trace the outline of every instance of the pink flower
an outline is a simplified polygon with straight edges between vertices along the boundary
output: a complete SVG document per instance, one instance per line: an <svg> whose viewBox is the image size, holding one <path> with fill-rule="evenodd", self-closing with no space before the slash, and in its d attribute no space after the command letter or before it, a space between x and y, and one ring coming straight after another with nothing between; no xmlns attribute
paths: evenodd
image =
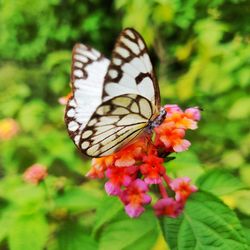
<svg viewBox="0 0 250 250"><path fill-rule="evenodd" d="M189 148L191 144L188 140L184 139L181 139L176 141L174 147L173 145L173 150L176 152L180 152L185 151Z"/></svg>
<svg viewBox="0 0 250 250"><path fill-rule="evenodd" d="M166 197L168 198L165 198L158 200L156 204L154 205L154 209L157 216L163 216L165 215L170 217L175 218L183 211L183 205L180 203L176 201L172 198Z"/></svg>
<svg viewBox="0 0 250 250"><path fill-rule="evenodd" d="M193 130L197 128L197 121L201 120L200 119L200 110L197 108L189 108L184 111L186 112L184 112L176 105L166 105L165 108L167 112L166 118L164 122L172 122L174 123L176 128L187 129L191 129Z"/></svg>
<svg viewBox="0 0 250 250"><path fill-rule="evenodd" d="M148 192L148 188L145 182L140 179L137 179L130 183L130 184L120 195L121 200L124 204L126 213L131 217L137 217L142 213L143 213L145 209L144 209L143 205L148 204L151 202L151 197L145 192Z"/></svg>
<svg viewBox="0 0 250 250"><path fill-rule="evenodd" d="M44 180L47 175L48 175L46 167L40 164L35 164L26 169L26 171L24 173L23 177L26 182L30 183L37 184L43 180Z"/></svg>
<svg viewBox="0 0 250 250"><path fill-rule="evenodd" d="M165 105L164 107L167 112L168 115L172 113L181 112L183 111L181 109L178 105L174 104L167 104L169 105Z"/></svg>
<svg viewBox="0 0 250 250"><path fill-rule="evenodd" d="M131 167L125 167L121 168L117 167L108 168L106 172L106 175L109 179L109 181L105 183L105 189L109 196L110 195L116 195L120 194L121 190L121 186L127 186L135 179L138 168L134 166L129 166Z"/></svg>
<svg viewBox="0 0 250 250"><path fill-rule="evenodd" d="M72 96L72 95L71 91L68 95L61 97L58 99L59 104L64 105L66 105L68 101Z"/></svg>
<svg viewBox="0 0 250 250"><path fill-rule="evenodd" d="M164 160L161 158L154 155L147 155L149 156L145 156L143 159L144 164L141 165L140 168L142 174L144 175L145 179L144 178L145 183L150 184L157 184L161 183L161 175L165 173L165 169L163 165L162 165Z"/></svg>
<svg viewBox="0 0 250 250"><path fill-rule="evenodd" d="M189 108L184 111L177 105L165 105L165 109L167 113L163 122L154 129L154 137L148 133L142 133L139 138L126 145L119 150L110 155L92 160L92 167L86 175L91 178L103 178L106 176L108 179L105 185L105 189L108 195L114 195L118 196L124 205L126 213L132 218L140 216L145 210L144 205L151 203L151 197L147 194L150 184L156 184L162 197L154 206L155 212L158 216L166 215L172 217L177 217L183 210L186 200L191 193L197 190L195 186L190 184L190 179L186 177L173 180L166 174L166 170L164 166L164 157L168 156L173 152L181 152L187 150L191 144L185 137L186 129L197 129L197 120L200 120L200 110L197 108ZM172 198L169 197L168 190L176 196Z"/></svg>
<svg viewBox="0 0 250 250"><path fill-rule="evenodd" d="M183 201L185 202L186 200L192 193L197 191L197 187L193 185L190 184L191 180L187 177L181 177L183 178L178 178L171 180L170 187L176 194L175 195L175 199L178 201Z"/></svg>
<svg viewBox="0 0 250 250"><path fill-rule="evenodd" d="M185 110L185 115L189 118L195 121L199 121L201 119L201 115L200 111L198 107L193 107L195 108L189 108Z"/></svg>

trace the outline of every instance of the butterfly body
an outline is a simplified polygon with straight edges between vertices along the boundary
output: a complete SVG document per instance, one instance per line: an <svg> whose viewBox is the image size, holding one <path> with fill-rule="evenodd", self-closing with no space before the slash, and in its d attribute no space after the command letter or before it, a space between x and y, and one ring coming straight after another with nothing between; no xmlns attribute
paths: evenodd
<svg viewBox="0 0 250 250"><path fill-rule="evenodd" d="M151 132L152 134L152 130L156 127L157 127L162 123L165 118L167 113L165 109L165 108L162 107L160 110L160 112L158 116L152 121L149 122L148 127L149 132Z"/></svg>
<svg viewBox="0 0 250 250"><path fill-rule="evenodd" d="M149 131L160 124L166 115L162 108L160 111L160 97L159 88L147 50L146 45L142 37L134 29L128 28L123 30L118 38L113 51L111 60L107 59L98 51L82 44L77 44L73 50L72 61L71 84L73 93L67 104L65 114L65 120L68 130L70 136L80 151L86 155L92 157L100 157L112 154L142 134L145 130Z"/></svg>

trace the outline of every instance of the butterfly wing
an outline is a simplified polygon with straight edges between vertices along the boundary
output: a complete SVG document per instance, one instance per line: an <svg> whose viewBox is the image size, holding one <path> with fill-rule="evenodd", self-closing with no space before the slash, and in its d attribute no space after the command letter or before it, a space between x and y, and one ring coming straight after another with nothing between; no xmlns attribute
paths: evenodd
<svg viewBox="0 0 250 250"><path fill-rule="evenodd" d="M81 136L80 143L80 148L84 154L93 157L100 157L109 155L118 150L124 145L128 143L138 136L148 124L153 115L153 108L150 101L142 96L134 94L123 95L117 96L102 103L97 109L90 119Z"/></svg>
<svg viewBox="0 0 250 250"><path fill-rule="evenodd" d="M134 29L125 29L118 38L113 52L111 62L101 56L96 54L91 48L94 54L89 55L90 49L87 47L87 58L92 60L87 62L81 68L81 72L76 68L74 60L83 63L83 58L80 58L77 53L86 57L86 50L73 53L73 66L72 71L73 95L67 106L65 118L67 124L70 136L75 142L79 149L85 154L92 157L101 157L111 154L116 151L139 135L154 117L158 114L160 105L160 97L158 84L154 75L152 67L147 51L146 45L141 36ZM91 82L98 83L93 85L99 88L98 95L95 87L93 91ZM96 75L91 73L96 71ZM92 97L91 93L95 93ZM95 59L92 55L95 54Z"/></svg>
<svg viewBox="0 0 250 250"><path fill-rule="evenodd" d="M131 28L127 28L123 30L118 38L113 51L112 56L111 62L108 69L105 79L103 91L103 100L107 100L114 97L114 96L131 93L135 94L140 95L146 98L159 110L160 104L160 95L159 88L153 69L148 53L146 45L143 39L140 34Z"/></svg>
<svg viewBox="0 0 250 250"><path fill-rule="evenodd" d="M72 96L69 100L66 106L65 115L65 120L68 130L70 136L77 146L79 147L80 136L88 121L98 106L102 101L102 92L105 74L106 74L110 61L106 58L98 51L82 44L76 44L73 49L72 59L71 78Z"/></svg>
<svg viewBox="0 0 250 250"><path fill-rule="evenodd" d="M111 62L105 77L102 96L103 102L92 116L82 134L80 141L80 147L83 153L92 157L99 157L108 155L118 150L124 145L131 141L140 134L149 123L158 113L160 104L160 97L158 84L156 80L144 40L134 29L127 28L123 30L118 38L113 51Z"/></svg>

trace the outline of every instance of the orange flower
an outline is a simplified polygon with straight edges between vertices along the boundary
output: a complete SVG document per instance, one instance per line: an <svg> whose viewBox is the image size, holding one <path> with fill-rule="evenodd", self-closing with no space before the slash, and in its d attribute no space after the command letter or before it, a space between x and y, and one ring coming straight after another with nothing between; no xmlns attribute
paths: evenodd
<svg viewBox="0 0 250 250"><path fill-rule="evenodd" d="M184 129L176 128L174 122L163 122L159 127L155 128L156 135L155 144L156 146L165 147L166 151L173 152L181 152L187 150L188 148L191 144L188 140L184 139L183 139L185 135L185 131Z"/></svg>
<svg viewBox="0 0 250 250"><path fill-rule="evenodd" d="M97 158L92 159L91 169L89 171L86 175L87 177L92 178L102 178L104 177L104 173L107 168L113 166L114 162L114 155L110 155L105 157Z"/></svg>
<svg viewBox="0 0 250 250"><path fill-rule="evenodd" d="M105 183L105 188L106 192L110 195L118 195L121 191L121 187L123 186L125 187L129 185L136 177L138 169L136 166L131 166L127 167L111 167L107 169L106 174L106 175L109 179L109 181Z"/></svg>
<svg viewBox="0 0 250 250"><path fill-rule="evenodd" d="M8 140L15 136L18 132L19 131L19 127L17 123L14 119L10 118L7 118L0 121L0 140Z"/></svg>
<svg viewBox="0 0 250 250"><path fill-rule="evenodd" d="M147 151L148 138L146 135L140 137L131 143L132 144L127 145L121 149L121 150L114 154L115 160L116 158L114 165L117 167L125 167L134 165L138 159L140 162Z"/></svg>
<svg viewBox="0 0 250 250"><path fill-rule="evenodd" d="M177 178L171 181L170 186L171 189L176 193L175 197L177 201L183 201L185 202L186 200L192 193L197 191L197 187L193 185L190 184L191 180L187 177L183 177L181 178Z"/></svg>
<svg viewBox="0 0 250 250"><path fill-rule="evenodd" d="M154 155L148 155L143 158L143 162L144 162L140 167L141 172L145 178L144 180L146 184L157 184L161 183L161 177L165 172L166 171L163 165L164 160L161 158Z"/></svg>
<svg viewBox="0 0 250 250"><path fill-rule="evenodd" d="M195 108L193 108L187 109L184 113L177 105L177 107L174 105L169 105L171 106L170 108L168 104L167 106L166 104L165 108L167 112L167 114L166 118L164 122L169 122L174 123L176 128L187 129L191 129L193 130L197 128L197 123L195 119L196 118L198 117L199 110Z"/></svg>

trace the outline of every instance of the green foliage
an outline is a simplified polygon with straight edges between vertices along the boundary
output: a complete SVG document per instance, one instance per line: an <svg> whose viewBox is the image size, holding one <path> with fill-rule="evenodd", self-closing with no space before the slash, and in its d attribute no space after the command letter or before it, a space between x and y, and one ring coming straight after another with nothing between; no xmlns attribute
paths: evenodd
<svg viewBox="0 0 250 250"><path fill-rule="evenodd" d="M180 250L185 249L223 249L221 250L233 249L246 250L248 248L241 225L234 213L217 198L211 194L200 192L198 192L191 197L186 206L185 211L182 216L177 219L169 218L161 218L161 224L164 235L169 244L171 249L176 249Z"/></svg>
<svg viewBox="0 0 250 250"><path fill-rule="evenodd" d="M219 169L215 169L207 172L200 176L196 183L198 187L202 189L212 193L216 195L223 195L234 192L235 191L246 188L246 186L237 178L231 174L227 171Z"/></svg>
<svg viewBox="0 0 250 250"><path fill-rule="evenodd" d="M250 52L249 40L250 5L248 0L207 0L203 1L193 0L153 0L149 1L115 0L108 3L100 0L88 1L60 1L56 0L42 1L21 0L17 1L9 0L0 2L0 123L7 118L12 118L17 124L17 133L10 138L0 139L0 249L52 249L94 249L152 249L163 250L158 240L163 235L170 249L231 249L248 249L250 245L250 166L249 162L250 142L249 130L250 108L249 96L250 86L249 56ZM138 30L146 40L158 78L161 90L162 103L177 103L185 107L200 106L203 110L199 129L188 134L188 138L193 144L188 152L177 154L175 160L165 164L170 176L189 176L202 191L192 196L187 205L184 214L178 219L164 218L160 220L161 228L150 210L136 220L129 219L124 213L121 204L104 193L102 181L90 181L84 177L90 166L90 162L80 156L67 134L63 120L63 108L57 100L69 92L69 79L72 47L77 42L83 42L96 48L110 56L114 41L122 27L131 26ZM35 163L41 163L47 167L49 175L46 180L38 185L26 184L23 180L22 175L26 168Z"/></svg>
<svg viewBox="0 0 250 250"><path fill-rule="evenodd" d="M103 230L100 237L100 249L104 250L108 249L113 250L127 249L125 250L133 249L136 245L136 249L142 250L151 248L155 242L158 234L157 227L157 222L155 217L151 210L142 215L139 220L132 220L123 213L119 216L115 217Z"/></svg>
<svg viewBox="0 0 250 250"><path fill-rule="evenodd" d="M45 244L47 240L48 234L48 225L44 217L41 213L37 213L35 214L19 216L13 223L10 230L9 235L9 245L10 249L17 250L25 249L30 250L28 249L37 250L42 249Z"/></svg>
<svg viewBox="0 0 250 250"><path fill-rule="evenodd" d="M60 229L58 233L58 249L73 250L80 250L84 248L84 249L89 250L97 250L97 244L89 235L84 232L84 228L75 221L70 221L60 226L62 227Z"/></svg>

